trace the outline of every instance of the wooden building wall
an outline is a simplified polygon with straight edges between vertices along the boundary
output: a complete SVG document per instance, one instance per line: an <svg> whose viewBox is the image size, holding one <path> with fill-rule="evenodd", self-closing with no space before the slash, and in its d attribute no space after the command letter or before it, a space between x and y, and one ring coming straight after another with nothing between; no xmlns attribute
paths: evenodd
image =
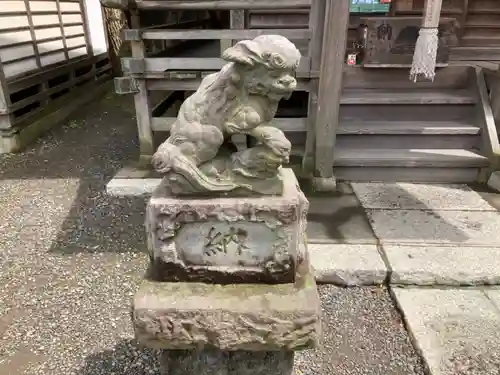
<svg viewBox="0 0 500 375"><path fill-rule="evenodd" d="M0 153L17 151L69 114L71 110L93 96L98 90L102 90L99 84L110 78L111 67L109 63L107 43L99 0L0 0Z"/></svg>
<svg viewBox="0 0 500 375"><path fill-rule="evenodd" d="M454 57L459 60L469 60L480 55L480 60L500 60L500 0L444 0L441 14L443 18L455 18L458 24L459 44ZM246 12L246 21L249 28L269 29L284 28L308 28L309 9L294 9L289 11L263 10L254 10ZM393 17L404 16L412 16L417 17L421 16L425 0L392 0L391 10L388 15ZM359 17L370 17L370 14L351 14L347 46L348 53L355 50L358 37ZM304 44L299 44L300 48L305 48ZM475 48L481 49L478 54ZM374 16L381 16L381 14L374 14Z"/></svg>

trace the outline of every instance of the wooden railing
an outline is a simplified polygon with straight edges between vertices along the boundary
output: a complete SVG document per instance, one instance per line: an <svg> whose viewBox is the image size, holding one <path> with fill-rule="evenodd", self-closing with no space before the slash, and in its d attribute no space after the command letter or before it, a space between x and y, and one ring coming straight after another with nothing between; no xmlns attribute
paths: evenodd
<svg viewBox="0 0 500 375"><path fill-rule="evenodd" d="M498 136L498 126L500 126L500 72L486 68L476 67L475 72L477 87L477 92L479 100L479 122L482 126L482 137L483 141L482 148L484 155L488 157L490 167L482 174L481 179L485 183L491 172L500 170L500 144Z"/></svg>

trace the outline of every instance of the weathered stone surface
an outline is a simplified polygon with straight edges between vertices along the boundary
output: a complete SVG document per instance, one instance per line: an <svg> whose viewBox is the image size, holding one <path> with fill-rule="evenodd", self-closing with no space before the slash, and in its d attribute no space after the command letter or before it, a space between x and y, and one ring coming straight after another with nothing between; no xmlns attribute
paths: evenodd
<svg viewBox="0 0 500 375"><path fill-rule="evenodd" d="M352 183L352 187L364 208L371 209L393 209L416 210L432 210L495 211L495 208L486 202L481 196L466 185L456 184L423 184L401 183Z"/></svg>
<svg viewBox="0 0 500 375"><path fill-rule="evenodd" d="M486 296L484 292L479 290L449 289L445 290L413 288L404 289L394 288L393 292L406 320L408 329L413 337L415 346L421 353L432 375L481 375L498 374L500 366L500 337L498 333L500 329L500 312Z"/></svg>
<svg viewBox="0 0 500 375"><path fill-rule="evenodd" d="M253 282L277 283L294 281L297 265L304 259L299 244L304 243L308 202L299 187L293 171L284 168L280 173L284 183L284 195L275 197L219 198L182 198L169 196L167 187L162 184L154 193L148 204L146 218L148 245L153 261L153 277L159 281L198 281L224 283Z"/></svg>
<svg viewBox="0 0 500 375"><path fill-rule="evenodd" d="M384 245L383 247L392 270L391 277L391 284L436 285L487 285L500 283L500 249L496 247L441 246L412 246Z"/></svg>
<svg viewBox="0 0 500 375"><path fill-rule="evenodd" d="M274 351L270 352L262 351L223 351L215 349L206 349L201 351L191 350L164 350L161 355L161 370L163 375L277 375L292 375L294 351Z"/></svg>
<svg viewBox="0 0 500 375"><path fill-rule="evenodd" d="M366 285L383 284L387 276L387 269L379 253L376 245L334 244L309 244L308 249L311 263L314 269L315 276L317 282L349 286Z"/></svg>
<svg viewBox="0 0 500 375"><path fill-rule="evenodd" d="M460 244L467 246L497 246L500 242L500 213L487 211L437 211L399 210L367 210L373 230L382 243L413 244L447 244L451 245Z"/></svg>
<svg viewBox="0 0 500 375"><path fill-rule="evenodd" d="M320 336L320 303L312 271L300 275L295 284L236 284L226 285L177 282L173 283L144 280L134 299L133 310L133 321L136 337L140 343L149 347L161 349L186 349L217 348L221 350L246 350L255 351L298 350L314 347L318 344Z"/></svg>

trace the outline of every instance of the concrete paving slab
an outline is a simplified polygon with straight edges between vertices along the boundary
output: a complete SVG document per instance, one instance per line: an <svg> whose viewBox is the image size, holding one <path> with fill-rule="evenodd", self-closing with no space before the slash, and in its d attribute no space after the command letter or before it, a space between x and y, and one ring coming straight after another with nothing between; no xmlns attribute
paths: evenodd
<svg viewBox="0 0 500 375"><path fill-rule="evenodd" d="M428 244L476 246L498 246L500 242L500 213L487 211L482 212L472 211L438 211L398 210L368 210L367 213L374 231L376 235L383 244L393 243L400 244Z"/></svg>
<svg viewBox="0 0 500 375"><path fill-rule="evenodd" d="M377 240L367 219L365 211L361 206L355 195L337 195L319 196L305 192L310 204L309 210L307 232L309 243L337 243L376 244Z"/></svg>
<svg viewBox="0 0 500 375"><path fill-rule="evenodd" d="M412 346L408 335L402 323L400 314L396 310L386 289L373 287L355 288L341 288L329 285L318 286L323 311L322 324L324 341L319 349L312 351L297 352L295 356L295 375L423 375L423 368L421 360Z"/></svg>
<svg viewBox="0 0 500 375"><path fill-rule="evenodd" d="M402 246L389 244L382 246L391 267L391 284L438 285L447 285L451 286L464 285L487 285L500 284L500 247L474 247L450 246L446 247L440 246Z"/></svg>
<svg viewBox="0 0 500 375"><path fill-rule="evenodd" d="M492 288L488 288L484 289L484 293L485 292L487 296L497 308L499 311L500 313L500 289Z"/></svg>
<svg viewBox="0 0 500 375"><path fill-rule="evenodd" d="M475 211L495 211L495 208L488 204L479 194L472 190L469 186L460 184L423 184L401 183L352 183L352 187L364 208L371 209L394 209L417 210L452 210Z"/></svg>
<svg viewBox="0 0 500 375"><path fill-rule="evenodd" d="M368 244L361 245L353 244L310 244L308 247L317 282L348 286L371 285L375 285L384 283L387 276L387 269L380 255L376 245Z"/></svg>
<svg viewBox="0 0 500 375"><path fill-rule="evenodd" d="M117 178L113 178L106 186L106 192L111 196L123 197L132 196L147 196L151 195L156 188L160 183L162 179L156 178L141 178L131 179Z"/></svg>
<svg viewBox="0 0 500 375"><path fill-rule="evenodd" d="M500 312L481 290L449 289L445 290L422 288L412 288L406 289L394 288L393 293L403 314L415 346L421 353L427 365L431 375L482 375L497 374L500 367L500 337L498 333L500 329Z"/></svg>

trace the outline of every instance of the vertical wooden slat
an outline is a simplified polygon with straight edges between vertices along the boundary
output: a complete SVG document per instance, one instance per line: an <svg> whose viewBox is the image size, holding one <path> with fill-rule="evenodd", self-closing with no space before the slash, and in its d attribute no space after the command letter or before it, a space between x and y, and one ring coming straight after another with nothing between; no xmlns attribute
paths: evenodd
<svg viewBox="0 0 500 375"><path fill-rule="evenodd" d="M88 20L88 15L85 2L84 0L80 0L79 2L84 28L84 33L85 41L87 49L87 53L89 57L92 57L93 55L92 45L90 39L90 34ZM104 19L103 17L103 21L104 23Z"/></svg>
<svg viewBox="0 0 500 375"><path fill-rule="evenodd" d="M147 88L147 83L145 79L138 79L137 83L138 83L139 92L134 95L134 99L137 121L140 152L140 163L145 166L149 164L155 149L154 149L152 125L152 111ZM135 58L145 58L145 48L144 43L141 39L140 41L130 41L131 45L132 56ZM131 24L132 28L137 29L141 28L139 12L136 10L131 10Z"/></svg>
<svg viewBox="0 0 500 375"><path fill-rule="evenodd" d="M333 173L333 166L336 132L338 128L339 119L340 101L342 93L343 75L349 19L350 0L326 0L324 35L322 47L318 102L318 110L316 122L315 177L313 181L317 191L329 191L335 189L335 179Z"/></svg>
<svg viewBox="0 0 500 375"><path fill-rule="evenodd" d="M312 79L309 84L310 86L308 98L307 130L305 148L302 164L302 168L305 175L311 175L314 171L315 147L315 127L317 115L318 97L318 93L319 79ZM324 0L313 0L309 16L309 28L312 34L309 44L310 70L319 70L321 62L321 49L323 41L325 14L325 4Z"/></svg>
<svg viewBox="0 0 500 375"><path fill-rule="evenodd" d="M26 8L28 21L29 25L29 29L34 50L35 54L35 57L38 68L42 67L40 58L40 54L36 40L36 38L33 21L30 5L29 0L24 0L25 6Z"/></svg>
<svg viewBox="0 0 500 375"><path fill-rule="evenodd" d="M35 54L36 63L38 68L42 68L40 53L35 32L34 26L31 9L29 0L24 0L25 5L27 13L28 20L31 38ZM49 86L47 81L41 81L41 89L44 91L48 90ZM47 96L43 101L44 105L48 103L49 99Z"/></svg>
<svg viewBox="0 0 500 375"><path fill-rule="evenodd" d="M65 37L64 28L61 10L60 5L60 0L56 0L57 13L60 27L62 38L64 50L64 52L66 60L69 60L69 56L66 39Z"/></svg>

